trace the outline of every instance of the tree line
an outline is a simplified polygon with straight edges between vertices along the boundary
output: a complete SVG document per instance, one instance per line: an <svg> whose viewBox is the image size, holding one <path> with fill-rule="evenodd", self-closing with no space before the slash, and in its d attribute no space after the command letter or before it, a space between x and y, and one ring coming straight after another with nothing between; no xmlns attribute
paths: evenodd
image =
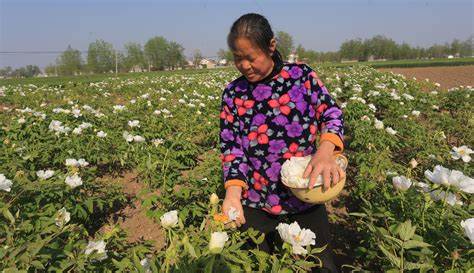
<svg viewBox="0 0 474 273"><path fill-rule="evenodd" d="M114 49L112 44L100 39L90 43L84 59L81 51L68 46L66 50L59 55L54 64L47 65L44 72L49 75L73 75L85 73L98 73L160 70L183 68L186 64L186 59L184 55L184 47L177 42L169 41L160 35L148 40L143 47L140 43L130 42L125 44L123 52ZM292 59L292 56L297 55L299 61L311 62L365 61L383 59L389 60L412 59L441 58L450 55L457 57L468 57L473 56L473 35L463 41L455 39L450 43L436 44L426 48L420 47L414 47L406 43L397 43L393 40L382 35L376 35L371 38L365 39L357 38L344 41L338 51L331 51L323 52L304 48L301 44L295 46L294 39L289 33L279 30L276 34L278 49L285 60ZM29 65L16 69L6 67L0 70L0 77L31 77L42 73L37 65ZM220 49L217 53L218 59L224 59L229 62L233 62L233 53L227 49ZM198 49L193 52L193 65L198 66L204 57Z"/></svg>
<svg viewBox="0 0 474 273"><path fill-rule="evenodd" d="M446 43L442 45L436 44L426 48L420 47L413 47L406 43L397 43L393 40L382 35L376 35L368 39L364 39L359 38L347 40L342 43L338 51L332 51L322 52L304 48L301 44L295 47L293 37L289 34L279 30L276 34L277 43L277 47L284 59L289 60L292 53L298 56L299 60L307 62L330 62L353 61L365 61L381 59L390 60L440 58L452 55L455 57L469 57L473 56L473 36L463 41L455 39L450 43ZM218 54L219 58L224 58L232 62L232 54L229 50L219 49Z"/></svg>
<svg viewBox="0 0 474 273"><path fill-rule="evenodd" d="M54 64L48 65L45 69L45 74L62 75L73 75L81 73L94 73L123 72L153 70L175 69L184 66L186 61L184 54L184 47L175 41L169 41L163 37L159 36L148 39L144 46L138 43L130 42L124 45L124 52L115 50L112 44L101 39L99 39L89 44L85 61L80 50L74 49L70 46L59 56Z"/></svg>

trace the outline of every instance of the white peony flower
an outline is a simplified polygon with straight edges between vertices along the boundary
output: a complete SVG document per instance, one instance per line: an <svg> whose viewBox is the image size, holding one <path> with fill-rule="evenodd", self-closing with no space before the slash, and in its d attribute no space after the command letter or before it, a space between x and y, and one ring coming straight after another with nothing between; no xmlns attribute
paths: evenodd
<svg viewBox="0 0 474 273"><path fill-rule="evenodd" d="M394 187L399 190L404 191L408 190L411 186L412 185L412 181L404 176L396 176L392 178L392 182Z"/></svg>
<svg viewBox="0 0 474 273"><path fill-rule="evenodd" d="M237 212L237 209L233 207L230 207L229 211L228 212L228 216L231 221L235 221L240 214L238 210Z"/></svg>
<svg viewBox="0 0 474 273"><path fill-rule="evenodd" d="M67 176L65 180L65 183L72 188L74 188L83 184L82 181L81 177L80 177L76 174L72 175L74 176Z"/></svg>
<svg viewBox="0 0 474 273"><path fill-rule="evenodd" d="M174 227L178 225L178 214L177 210L173 210L168 212L167 212L160 217L160 221L161 225L163 228L167 228Z"/></svg>
<svg viewBox="0 0 474 273"><path fill-rule="evenodd" d="M405 93L401 95L408 100L414 100L414 97L409 94Z"/></svg>
<svg viewBox="0 0 474 273"><path fill-rule="evenodd" d="M397 130L396 132L393 128L390 127L388 127L385 129L386 131L387 132L392 135L393 135L397 134Z"/></svg>
<svg viewBox="0 0 474 273"><path fill-rule="evenodd" d="M384 126L383 122L375 118L374 121L374 125L376 129L380 129L379 130L384 128Z"/></svg>
<svg viewBox="0 0 474 273"><path fill-rule="evenodd" d="M12 181L6 178L4 174L0 174L0 190L6 191L9 192L11 191Z"/></svg>
<svg viewBox="0 0 474 273"><path fill-rule="evenodd" d="M72 112L73 116L77 118L81 116L82 116L80 109L73 109Z"/></svg>
<svg viewBox="0 0 474 273"><path fill-rule="evenodd" d="M67 160L66 158L65 165L68 166L79 167L79 164L77 160L73 158L68 158Z"/></svg>
<svg viewBox="0 0 474 273"><path fill-rule="evenodd" d="M306 178L306 179L302 177L307 166L311 160L311 156L307 156L305 157L292 157L284 162L281 168L281 178L283 183L288 186L298 188L307 188L309 184L310 178ZM323 181L321 174L317 180L315 186L322 185Z"/></svg>
<svg viewBox="0 0 474 273"><path fill-rule="evenodd" d="M74 134L78 135L82 134L82 128L78 127L76 128L71 132Z"/></svg>
<svg viewBox="0 0 474 273"><path fill-rule="evenodd" d="M132 121L128 121L128 126L132 128L135 127L140 127L139 122L139 120L130 120Z"/></svg>
<svg viewBox="0 0 474 273"><path fill-rule="evenodd" d="M158 146L164 143L164 140L161 138L156 138L158 139L153 139L152 141L153 145L157 147Z"/></svg>
<svg viewBox="0 0 474 273"><path fill-rule="evenodd" d="M55 219L55 222L57 226L61 228L70 221L70 214L64 207L59 210L58 209L57 215Z"/></svg>
<svg viewBox="0 0 474 273"><path fill-rule="evenodd" d="M436 184L448 186L454 186L467 193L474 193L474 179L466 176L461 172L456 170L451 170L437 164L432 172L426 169L425 173L425 177L432 182Z"/></svg>
<svg viewBox="0 0 474 273"><path fill-rule="evenodd" d="M100 132L97 132L97 137L101 138L105 138L107 135L108 134L102 131L98 131Z"/></svg>
<svg viewBox="0 0 474 273"><path fill-rule="evenodd" d="M470 154L474 153L474 151L467 146L465 145L458 147L453 147L451 153L452 158L456 160L460 159L460 158L466 163L470 162L471 161L471 157Z"/></svg>
<svg viewBox="0 0 474 273"><path fill-rule="evenodd" d="M226 242L229 238L226 232L213 232L211 235L210 241L209 244L209 248L212 253L220 253L224 247L224 246Z"/></svg>
<svg viewBox="0 0 474 273"><path fill-rule="evenodd" d="M303 157L292 157L284 162L282 166L280 171L281 177L282 182L286 185L290 187L299 188L308 188L310 180L310 177L304 178L303 177L304 172L310 161L313 155L308 155ZM336 159L336 162L342 170L346 170L345 161L338 159ZM318 186L323 184L323 176L319 175L317 178L314 186Z"/></svg>
<svg viewBox="0 0 474 273"><path fill-rule="evenodd" d="M414 116L417 117L420 115L420 111L414 110L410 113Z"/></svg>
<svg viewBox="0 0 474 273"><path fill-rule="evenodd" d="M136 135L134 136L133 137L133 141L136 142L144 142L145 140L145 138L141 136L137 135Z"/></svg>
<svg viewBox="0 0 474 273"><path fill-rule="evenodd" d="M281 223L276 227L282 240L288 243L292 246L292 252L297 255L302 254L307 254L307 250L304 247L308 245L315 245L315 237L316 237L315 233L308 229L301 229L296 221L291 224Z"/></svg>
<svg viewBox="0 0 474 273"><path fill-rule="evenodd" d="M44 180L48 179L54 175L54 172L55 171L47 169L49 170L40 170L36 172L37 176L42 180Z"/></svg>
<svg viewBox="0 0 474 273"><path fill-rule="evenodd" d="M145 272L146 273L151 273L152 271L151 272L151 267L150 262L148 258L145 258L141 260L140 263L143 268L143 269Z"/></svg>
<svg viewBox="0 0 474 273"><path fill-rule="evenodd" d="M372 104L368 104L368 108L369 107L371 111L375 112L376 110L376 106L375 105L371 103Z"/></svg>
<svg viewBox="0 0 474 273"><path fill-rule="evenodd" d="M417 191L421 191L420 190L423 192L429 192L431 189L429 185L425 183L421 182L416 182L413 184L421 189Z"/></svg>
<svg viewBox="0 0 474 273"><path fill-rule="evenodd" d="M132 142L134 139L133 135L126 131L124 131L122 135L124 139L128 142Z"/></svg>
<svg viewBox="0 0 474 273"><path fill-rule="evenodd" d="M89 164L84 158L80 158L77 162L78 162L79 166L84 167L88 166Z"/></svg>
<svg viewBox="0 0 474 273"><path fill-rule="evenodd" d="M95 251L98 255L99 253L99 260L102 260L107 258L107 254L105 249L106 245L105 241L101 240L99 241L89 241L88 245L87 245L85 250L85 254L88 255Z"/></svg>
<svg viewBox="0 0 474 273"><path fill-rule="evenodd" d="M462 205L463 203L463 202L458 200L456 195L452 193L448 193L447 196L445 191L437 190L435 191L430 192L430 196L436 201L437 201L441 200L442 201L446 198L446 203L447 203L452 206L457 205Z"/></svg>
<svg viewBox="0 0 474 273"><path fill-rule="evenodd" d="M126 107L122 105L114 105L113 107L113 111L114 113L118 112L123 111Z"/></svg>
<svg viewBox="0 0 474 273"><path fill-rule="evenodd" d="M463 227L465 234L470 240L472 244L473 243L474 245L474 218L470 218L463 221L461 221L461 227Z"/></svg>

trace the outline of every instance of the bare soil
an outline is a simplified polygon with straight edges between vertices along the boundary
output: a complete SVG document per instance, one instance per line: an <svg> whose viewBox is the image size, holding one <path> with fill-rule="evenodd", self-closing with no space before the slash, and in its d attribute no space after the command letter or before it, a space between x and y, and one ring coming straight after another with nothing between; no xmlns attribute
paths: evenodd
<svg viewBox="0 0 474 273"><path fill-rule="evenodd" d="M148 240L152 242L156 250L162 249L165 243L165 235L159 223L156 222L145 214L146 209L142 207L142 198L149 197L150 194L159 195L160 191L155 191L150 193L145 196L142 193L146 186L138 180L138 176L135 172L131 171L115 177L102 177L101 180L113 180L113 182L122 186L124 192L131 202L124 208L110 216L108 223L101 228L102 233L112 229L116 225L117 225L126 232L128 241L133 243Z"/></svg>
<svg viewBox="0 0 474 273"><path fill-rule="evenodd" d="M397 74L401 74L410 79L414 77L419 81L424 81L428 78L432 82L436 82L440 84L440 88L445 89L461 86L474 86L474 66L470 65L468 66L456 66L434 67L401 68L382 68L378 70L383 71L390 71Z"/></svg>

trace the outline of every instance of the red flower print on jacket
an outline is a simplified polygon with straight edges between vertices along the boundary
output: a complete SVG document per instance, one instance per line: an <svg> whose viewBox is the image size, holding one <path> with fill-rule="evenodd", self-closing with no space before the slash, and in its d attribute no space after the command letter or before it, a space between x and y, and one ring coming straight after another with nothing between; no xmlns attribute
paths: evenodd
<svg viewBox="0 0 474 273"><path fill-rule="evenodd" d="M290 76L288 72L289 71L287 71L283 69L282 70L279 75L283 78L286 79L290 78Z"/></svg>
<svg viewBox="0 0 474 273"><path fill-rule="evenodd" d="M268 102L269 106L273 108L279 108L280 112L284 114L284 115L288 115L291 111L291 108L287 105L290 101L290 97L288 94L284 94L277 99L273 99L269 101Z"/></svg>
<svg viewBox="0 0 474 273"><path fill-rule="evenodd" d="M268 126L267 124L263 124L259 126L258 126L257 130L254 130L249 133L248 138L251 142L252 141L256 139L259 144L266 144L269 142L269 138L267 134Z"/></svg>
<svg viewBox="0 0 474 273"><path fill-rule="evenodd" d="M233 154L229 154L225 155L221 154L219 156L222 162L222 164L227 163L232 161L237 157Z"/></svg>
<svg viewBox="0 0 474 273"><path fill-rule="evenodd" d="M316 118L319 120L322 113L327 109L328 105L326 104L322 104L318 106L316 110Z"/></svg>
<svg viewBox="0 0 474 273"><path fill-rule="evenodd" d="M287 151L283 154L283 158L288 159L293 156L298 157L302 157L303 155L303 151L298 151L299 145L296 143L291 143Z"/></svg>
<svg viewBox="0 0 474 273"><path fill-rule="evenodd" d="M244 100L240 98L235 98L234 102L237 107L237 111L239 116L240 116L244 115L247 111L248 110L253 108L255 101L253 100Z"/></svg>
<svg viewBox="0 0 474 273"><path fill-rule="evenodd" d="M268 184L268 180L266 179L256 171L253 172L254 184L254 189L259 190L263 189L262 188L262 186L267 186Z"/></svg>
<svg viewBox="0 0 474 273"><path fill-rule="evenodd" d="M234 121L234 117L230 111L228 106L226 104L223 111L221 111L220 116L221 119L224 119L231 123Z"/></svg>

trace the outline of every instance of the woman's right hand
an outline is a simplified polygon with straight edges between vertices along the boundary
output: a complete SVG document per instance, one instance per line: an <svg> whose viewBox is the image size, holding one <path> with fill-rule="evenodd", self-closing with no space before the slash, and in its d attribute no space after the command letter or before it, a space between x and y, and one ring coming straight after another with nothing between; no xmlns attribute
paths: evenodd
<svg viewBox="0 0 474 273"><path fill-rule="evenodd" d="M234 207L237 211L239 216L236 218L235 222L238 228L239 227L246 223L245 219L242 205L241 204L241 199L242 187L238 186L229 186L226 191L226 195L223 201L222 208L222 212L226 215L228 216L228 213L231 207Z"/></svg>

